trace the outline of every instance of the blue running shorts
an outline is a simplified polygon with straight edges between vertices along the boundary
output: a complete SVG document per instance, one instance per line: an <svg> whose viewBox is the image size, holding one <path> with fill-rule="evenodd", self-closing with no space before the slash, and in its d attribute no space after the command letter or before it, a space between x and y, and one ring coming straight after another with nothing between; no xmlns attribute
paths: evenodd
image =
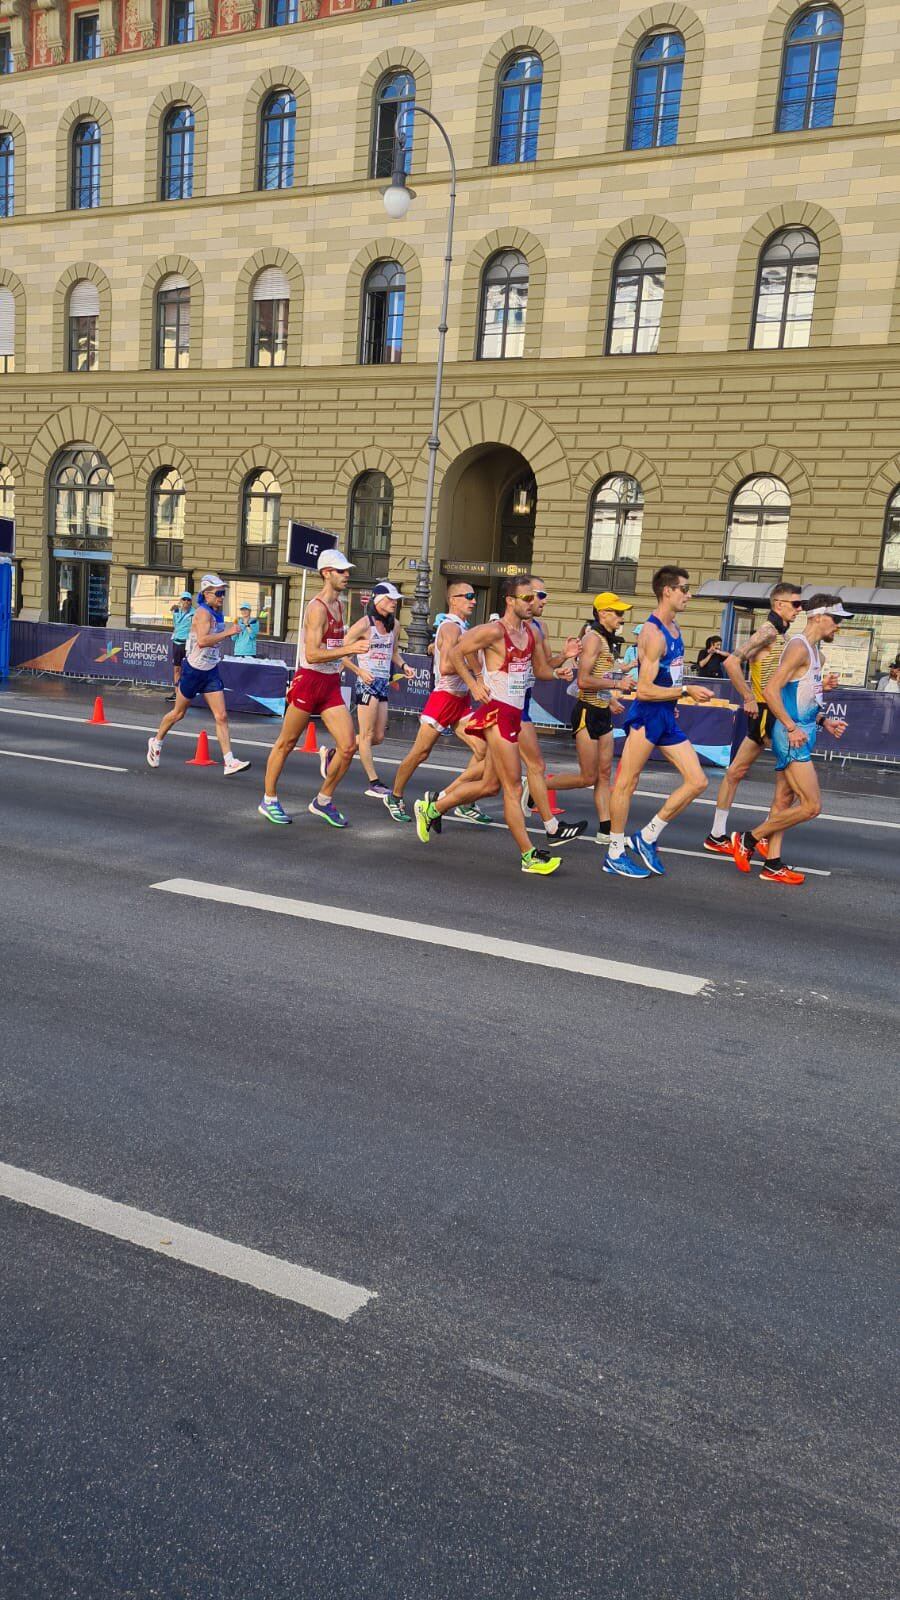
<svg viewBox="0 0 900 1600"><path fill-rule="evenodd" d="M532 689L530 688L526 691L521 719L523 723L531 723L533 720L530 713L532 696Z"/></svg>
<svg viewBox="0 0 900 1600"><path fill-rule="evenodd" d="M795 748L789 746L787 730L779 720L773 718L771 737L773 754L775 755L775 771L781 771L791 764L809 762L815 747L818 731L818 724L800 721L798 725L806 735L806 744Z"/></svg>
<svg viewBox="0 0 900 1600"><path fill-rule="evenodd" d="M645 702L634 700L622 722L623 731L627 734L633 729L642 731L651 745L662 748L688 742L687 737L679 727L674 705L661 702Z"/></svg>
<svg viewBox="0 0 900 1600"><path fill-rule="evenodd" d="M354 683L353 694L353 705L367 705L373 700L380 703L387 702L389 698L390 680L385 677L375 677L371 684L366 684L357 678Z"/></svg>
<svg viewBox="0 0 900 1600"><path fill-rule="evenodd" d="M224 685L221 678L218 665L205 670L195 668L186 660L182 666L178 687L179 692L190 701L197 696L213 692L224 692Z"/></svg>

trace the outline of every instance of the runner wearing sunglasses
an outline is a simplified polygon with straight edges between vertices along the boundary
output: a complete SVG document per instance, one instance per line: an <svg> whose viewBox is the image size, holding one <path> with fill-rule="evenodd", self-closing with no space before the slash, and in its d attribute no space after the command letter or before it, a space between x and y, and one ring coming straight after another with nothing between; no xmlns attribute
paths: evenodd
<svg viewBox="0 0 900 1600"><path fill-rule="evenodd" d="M483 778L470 780L464 773L439 796L430 792L414 806L418 837L424 843L441 830L442 817L456 806L502 791L506 824L520 851L522 872L544 876L556 872L562 859L531 847L520 803L521 759L518 745L525 699L532 675L545 680L554 677L538 650L539 638L531 619L535 596L531 578L505 579L502 590L504 605L502 620L475 628L458 644L457 657L463 661L481 654L483 658L483 678L490 695L480 703L467 724L468 735L485 741L486 755Z"/></svg>
<svg viewBox="0 0 900 1600"><path fill-rule="evenodd" d="M639 668L636 695L622 723L627 735L610 801L610 846L602 868L605 873L637 879L666 873L656 843L665 826L706 790L707 780L695 750L677 723L676 705L684 692L700 704L712 699L712 691L695 685L683 688L684 642L676 619L692 597L687 570L669 564L655 572L651 583L658 605L642 627L638 649ZM630 802L647 761L656 747L674 765L682 780L647 826L626 840L625 833Z"/></svg>
<svg viewBox="0 0 900 1600"><path fill-rule="evenodd" d="M522 781L521 802L524 815L536 810L543 821L548 843L555 845L580 836L586 830L587 822L561 824L553 812L549 800L545 763L531 713L534 678L533 671L525 698L519 740L519 748L525 771ZM579 651L579 641L573 637L568 639L565 648L557 654L551 656L547 640L546 626L541 619L549 594L541 579L534 578L534 600L532 608L532 618L538 641L536 653L554 676L574 676L572 664Z"/></svg>
<svg viewBox="0 0 900 1600"><path fill-rule="evenodd" d="M712 827L704 842L704 849L713 854L731 855L728 816L738 788L765 747L770 747L774 717L765 700L765 689L779 663L786 635L802 606L800 586L787 582L774 585L769 598L770 607L767 618L740 649L729 654L723 662L724 671L741 698L748 719L747 730L720 782ZM781 840L775 836L760 846L761 855L771 849L773 860L780 857ZM782 867L786 882L793 868ZM749 683L744 673L749 667Z"/></svg>
<svg viewBox="0 0 900 1600"><path fill-rule="evenodd" d="M227 624L222 613L227 588L218 574L206 573L201 580L199 601L193 618L177 688L174 708L163 718L156 733L148 740L147 762L153 769L159 766L162 742L173 726L184 718L192 700L201 694L214 717L217 737L222 752L225 776L231 776L250 768L251 762L237 760L232 753L230 731L225 708L224 687L219 670L222 643L239 632L239 624Z"/></svg>
<svg viewBox="0 0 900 1600"><path fill-rule="evenodd" d="M391 792L382 798L392 820L402 823L413 821L403 802L405 789L414 772L426 761L441 735L451 727L471 752L472 758L463 776L468 780L481 779L484 771L484 748L466 735L466 724L472 713L471 697L478 703L488 700L489 692L477 672L458 652L458 647L475 607L476 595L467 582L452 582L447 591L447 614L437 630L434 646L435 685L423 708L415 742L397 770ZM493 820L473 802L457 806L455 814L464 820L485 824Z"/></svg>

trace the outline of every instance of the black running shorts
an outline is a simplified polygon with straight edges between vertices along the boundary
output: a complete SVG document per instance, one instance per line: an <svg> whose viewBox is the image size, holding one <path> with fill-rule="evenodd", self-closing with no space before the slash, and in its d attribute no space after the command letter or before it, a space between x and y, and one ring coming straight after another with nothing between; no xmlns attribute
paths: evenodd
<svg viewBox="0 0 900 1600"><path fill-rule="evenodd" d="M603 707L577 702L572 719L572 731L576 734L580 731L585 730L591 739L597 741L612 731L612 713L610 707Z"/></svg>

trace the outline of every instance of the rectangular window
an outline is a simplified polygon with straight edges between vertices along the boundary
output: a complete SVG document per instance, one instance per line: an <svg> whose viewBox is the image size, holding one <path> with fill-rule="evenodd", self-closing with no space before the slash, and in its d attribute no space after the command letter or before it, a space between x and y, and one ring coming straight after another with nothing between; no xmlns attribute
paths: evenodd
<svg viewBox="0 0 900 1600"><path fill-rule="evenodd" d="M241 605L250 605L252 617L260 620L260 638L283 638L285 625L287 581L283 579L258 579L251 577L225 577L227 592L223 610L227 616L237 616Z"/></svg>
<svg viewBox="0 0 900 1600"><path fill-rule="evenodd" d="M101 55L101 45L99 19L99 13L76 13L74 21L73 54L76 61L85 61L99 59Z"/></svg>
<svg viewBox="0 0 900 1600"><path fill-rule="evenodd" d="M173 607L184 590L191 588L191 576L188 572L160 573L143 570L129 572L128 600L125 626L171 629Z"/></svg>
<svg viewBox="0 0 900 1600"><path fill-rule="evenodd" d="M11 43L11 35L9 31L0 31L0 75L11 75L14 71L14 61Z"/></svg>
<svg viewBox="0 0 900 1600"><path fill-rule="evenodd" d="M269 26L282 26L296 23L298 19L298 0L271 0L269 11Z"/></svg>
<svg viewBox="0 0 900 1600"><path fill-rule="evenodd" d="M285 366L286 359L289 301L282 299L268 299L253 302L253 334L251 356L251 365L258 367Z"/></svg>
<svg viewBox="0 0 900 1600"><path fill-rule="evenodd" d="M168 43L172 45L192 42L195 38L195 25L194 0L170 0L168 16Z"/></svg>
<svg viewBox="0 0 900 1600"><path fill-rule="evenodd" d="M190 308L189 291L176 290L162 293L158 296L158 318L157 367L161 369L183 369L189 367L190 321Z"/></svg>
<svg viewBox="0 0 900 1600"><path fill-rule="evenodd" d="M98 356L97 316L69 316L69 337L68 368L69 372L91 372L98 369Z"/></svg>

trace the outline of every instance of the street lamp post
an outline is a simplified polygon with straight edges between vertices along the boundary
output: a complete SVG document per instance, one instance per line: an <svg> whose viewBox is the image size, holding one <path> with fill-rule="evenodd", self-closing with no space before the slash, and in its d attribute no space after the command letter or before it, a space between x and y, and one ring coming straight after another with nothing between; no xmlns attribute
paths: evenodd
<svg viewBox="0 0 900 1600"><path fill-rule="evenodd" d="M428 441L429 457L420 554L410 622L407 628L408 645L412 653L426 653L430 638L430 605L431 583L430 550L437 454L440 442L439 431L456 198L456 163L450 139L444 126L434 114L418 105L408 107L409 113L423 115L436 126L444 141L450 162L450 193L442 297L431 431ZM389 215L395 220L404 218L415 195L406 182L405 163L405 143L402 132L398 130L395 140L391 186L384 191L384 204Z"/></svg>

